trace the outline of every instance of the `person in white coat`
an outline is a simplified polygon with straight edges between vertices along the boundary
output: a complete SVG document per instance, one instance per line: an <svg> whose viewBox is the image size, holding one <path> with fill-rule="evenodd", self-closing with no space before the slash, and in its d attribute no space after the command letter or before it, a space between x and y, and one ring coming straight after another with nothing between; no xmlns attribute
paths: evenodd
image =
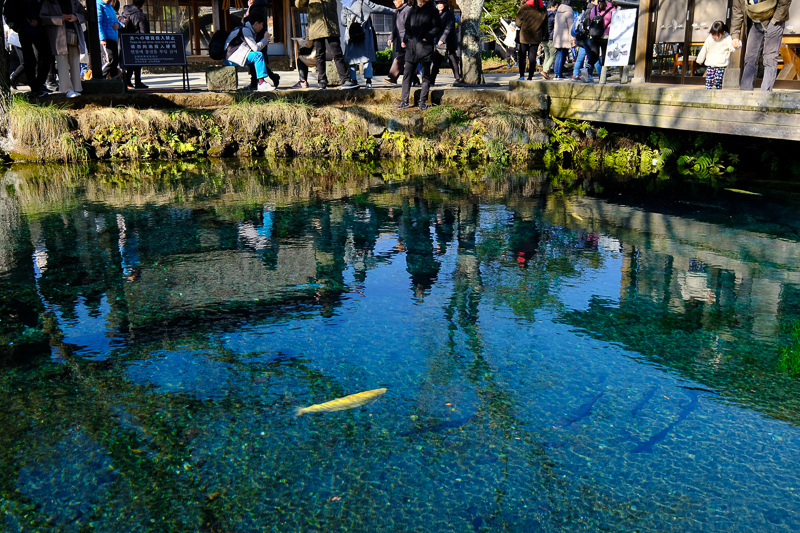
<svg viewBox="0 0 800 533"><path fill-rule="evenodd" d="M696 63L706 65L706 89L721 89L725 70L729 63L731 53L735 50L731 36L727 31L727 25L722 21L715 21L710 28L710 34L705 41L696 59Z"/></svg>
<svg viewBox="0 0 800 533"><path fill-rule="evenodd" d="M276 90L269 77L262 51L267 47L269 40L269 33L265 32L264 36L260 41L256 41L256 35L264 30L266 22L261 13L252 13L246 23L230 33L225 43L226 51L225 64L231 66L245 66L254 65L258 82L256 90L263 92Z"/></svg>
<svg viewBox="0 0 800 533"><path fill-rule="evenodd" d="M506 48L506 52L507 66L509 69L517 67L517 27L515 21L508 22L504 19L501 18L500 21L504 28L506 33L503 44Z"/></svg>

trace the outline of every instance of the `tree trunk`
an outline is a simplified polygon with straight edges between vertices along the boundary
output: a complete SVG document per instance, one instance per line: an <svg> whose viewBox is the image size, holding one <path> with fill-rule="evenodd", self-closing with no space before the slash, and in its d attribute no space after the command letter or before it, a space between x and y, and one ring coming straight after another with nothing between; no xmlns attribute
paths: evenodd
<svg viewBox="0 0 800 533"><path fill-rule="evenodd" d="M10 89L10 66L9 57L6 52L5 37L4 32L0 32L0 137L5 132L5 119L10 109L11 98ZM0 0L0 13L2 13L5 4L5 0Z"/></svg>
<svg viewBox="0 0 800 533"><path fill-rule="evenodd" d="M459 5L462 11L461 18L461 44L462 66L462 77L465 83L472 84L480 84L484 82L481 59L481 38L480 23L484 6L484 0L460 0Z"/></svg>

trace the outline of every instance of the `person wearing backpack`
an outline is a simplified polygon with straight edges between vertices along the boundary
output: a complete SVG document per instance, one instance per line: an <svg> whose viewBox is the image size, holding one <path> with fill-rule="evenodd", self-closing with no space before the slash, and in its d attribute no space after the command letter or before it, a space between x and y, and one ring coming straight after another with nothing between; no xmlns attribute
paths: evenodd
<svg viewBox="0 0 800 533"><path fill-rule="evenodd" d="M264 31L266 24L264 17L259 13L254 13L249 16L249 20L239 27L230 32L225 43L225 58L224 63L229 66L245 66L254 65L259 80L256 90L261 92L274 91L275 87L269 78L262 51L269 43L269 32L265 33L263 38L257 41L256 36Z"/></svg>
<svg viewBox="0 0 800 533"><path fill-rule="evenodd" d="M752 92L758 68L759 58L763 60L764 72L760 90L766 92L772 91L777 75L777 70L779 51L786 23L789 18L789 11L791 4L791 0L762 0L756 3L751 0L734 0L731 15L731 34L733 46L738 49L742 44L740 38L746 16L752 24L748 33L745 54L745 64L740 82L740 90Z"/></svg>
<svg viewBox="0 0 800 533"><path fill-rule="evenodd" d="M124 6L121 14L118 20L121 26L120 31L122 33L150 34L150 28L149 21L142 10L147 0L132 0L132 4ZM137 89L146 89L149 87L141 81L142 67L134 67L128 68L123 65L124 71L124 78L126 87Z"/></svg>
<svg viewBox="0 0 800 533"><path fill-rule="evenodd" d="M587 61L589 54L588 22L591 10L594 6L590 5L583 13L576 14L571 33L574 45L577 49L577 54L572 75L572 81L580 81L580 72L586 64L587 74L587 81L593 81L592 77L594 69L594 65Z"/></svg>
<svg viewBox="0 0 800 533"><path fill-rule="evenodd" d="M590 5L594 6L590 9L590 15L588 27L589 43L589 50L591 53L588 59L589 63L595 66L596 71L599 73L602 67L604 61L607 48L611 20L616 9L610 1L602 0L591 0Z"/></svg>
<svg viewBox="0 0 800 533"><path fill-rule="evenodd" d="M536 70L536 55L543 36L544 26L547 20L547 14L543 0L523 0L518 11L515 23L519 29L518 34L520 44L518 58L520 81L525 81L526 57L529 65L527 81L531 81Z"/></svg>
<svg viewBox="0 0 800 533"><path fill-rule="evenodd" d="M316 66L319 89L327 89L328 81L326 71L326 47L331 51L341 83L341 89L357 89L360 85L350 80L341 47L339 19L336 0L297 0L296 4L299 9L306 9L308 16L308 38L313 41L316 55Z"/></svg>
<svg viewBox="0 0 800 533"><path fill-rule="evenodd" d="M373 75L372 64L376 59L375 34L370 16L374 13L380 13L392 15L396 13L394 9L376 4L369 0L342 0L342 8L340 20L345 39L344 59L349 68L349 79L357 85L357 67L362 64L366 88L372 88Z"/></svg>

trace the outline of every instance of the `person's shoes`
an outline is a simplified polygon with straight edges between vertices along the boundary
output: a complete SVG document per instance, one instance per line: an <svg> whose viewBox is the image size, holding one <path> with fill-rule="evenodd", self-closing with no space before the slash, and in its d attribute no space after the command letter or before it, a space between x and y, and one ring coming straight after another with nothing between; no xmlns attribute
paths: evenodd
<svg viewBox="0 0 800 533"><path fill-rule="evenodd" d="M145 84L141 82L139 82L134 84L134 88L137 89L142 90L147 89L150 87Z"/></svg>
<svg viewBox="0 0 800 533"><path fill-rule="evenodd" d="M259 81L258 86L256 90L259 92L268 92L273 91L277 88L273 85L265 78L260 80Z"/></svg>
<svg viewBox="0 0 800 533"><path fill-rule="evenodd" d="M280 79L280 75L277 74L273 72L269 76L269 77L272 82L273 86L277 89L279 86Z"/></svg>
<svg viewBox="0 0 800 533"><path fill-rule="evenodd" d="M340 89L344 90L351 89L358 89L360 86L357 81L351 79L347 79L341 86Z"/></svg>
<svg viewBox="0 0 800 533"><path fill-rule="evenodd" d="M518 62L516 60L512 68L516 68L518 66Z"/></svg>
<svg viewBox="0 0 800 533"><path fill-rule="evenodd" d="M73 90L71 90L66 93L66 97L69 98L77 98L81 96L81 94Z"/></svg>
<svg viewBox="0 0 800 533"><path fill-rule="evenodd" d="M510 69L512 68L511 64L509 63L511 62L507 62L507 68Z"/></svg>
<svg viewBox="0 0 800 533"><path fill-rule="evenodd" d="M575 76L574 74L572 77L571 75L571 80L575 82L582 81L580 76Z"/></svg>
<svg viewBox="0 0 800 533"><path fill-rule="evenodd" d="M327 85L319 85L318 88L323 91L327 90Z"/></svg>
<svg viewBox="0 0 800 533"><path fill-rule="evenodd" d="M34 97L39 98L43 98L51 94L47 91L40 88L38 89L31 90L31 93Z"/></svg>
<svg viewBox="0 0 800 533"><path fill-rule="evenodd" d="M373 87L371 78L367 78L365 81L365 88L371 89Z"/></svg>
<svg viewBox="0 0 800 533"><path fill-rule="evenodd" d="M391 77L388 77L384 78L384 81L391 84L396 84L397 82L397 80L395 79L389 78Z"/></svg>
<svg viewBox="0 0 800 533"><path fill-rule="evenodd" d="M424 102L420 102L418 106L420 110L424 111L424 110L428 109L429 106Z"/></svg>
<svg viewBox="0 0 800 533"><path fill-rule="evenodd" d="M407 109L411 107L408 102L401 102L397 107L397 109Z"/></svg>
<svg viewBox="0 0 800 533"><path fill-rule="evenodd" d="M59 88L57 84L53 82L46 82L45 87L48 91L53 92L57 92Z"/></svg>
<svg viewBox="0 0 800 533"><path fill-rule="evenodd" d="M541 71L542 78L546 80L550 80L551 78L551 76L545 71Z"/></svg>
<svg viewBox="0 0 800 533"><path fill-rule="evenodd" d="M299 81L290 88L292 89L305 89L309 88L309 86L308 82L303 81Z"/></svg>
<svg viewBox="0 0 800 533"><path fill-rule="evenodd" d="M566 80L566 77L562 76L554 76L552 79L556 81L562 81Z"/></svg>
<svg viewBox="0 0 800 533"><path fill-rule="evenodd" d="M519 77L518 81L526 81L526 79L523 75L522 77Z"/></svg>

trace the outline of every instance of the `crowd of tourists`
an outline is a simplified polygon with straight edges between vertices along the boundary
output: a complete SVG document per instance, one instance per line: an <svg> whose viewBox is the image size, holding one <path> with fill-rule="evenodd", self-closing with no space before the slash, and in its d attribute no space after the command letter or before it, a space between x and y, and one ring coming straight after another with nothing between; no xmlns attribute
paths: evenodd
<svg viewBox="0 0 800 533"><path fill-rule="evenodd" d="M308 74L310 65L316 67L318 88L328 88L326 62L333 61L343 90L361 87L356 73L362 69L365 87L372 88L377 41L371 17L375 14L393 15L392 32L387 44L392 48L392 64L385 82L395 85L402 76L401 108L409 108L411 87L421 86L418 106L426 109L428 93L444 63L450 63L456 83L461 81L458 53L459 33L455 14L446 0L393 0L394 8L379 5L369 0L296 0L297 7L308 12L308 32L299 42L298 81L292 88L309 88ZM502 20L507 67L519 69L519 80L571 80L591 83L600 72L607 48L615 6L612 0L590 0L584 12L573 11L572 0L523 0L513 21ZM35 96L42 97L56 90L71 98L80 96L83 81L92 78L87 46L87 15L83 0L7 0L3 12L6 41L16 63L11 74L11 85L27 84ZM771 90L777 73L778 50L792 0L733 0L731 34L723 21L715 22L695 62L706 65L707 88L719 89L732 52L741 45L740 36L745 17L750 20L741 89L751 90L760 59L765 69L761 90ZM277 88L281 77L270 68L267 52L270 37L267 24L269 0L249 0L241 26L226 34L222 58L226 64L249 67L252 90L271 91ZM124 33L150 33L148 20L142 9L147 0L133 0L120 11L119 0L97 0L97 19L103 78L122 78L128 88L147 89L141 78L141 68L126 68L120 64L119 34Z"/></svg>
<svg viewBox="0 0 800 533"><path fill-rule="evenodd" d="M87 45L88 37L88 17L84 3L79 0L11 0L5 2L3 12L5 40L12 54L11 86L15 88L22 83L28 85L33 95L43 97L53 92L60 92L71 98L80 97L82 90L82 82L93 78ZM142 9L147 0L135 0L120 10L119 0L97 0L97 17L103 68L101 75L106 78L123 78L129 88L140 89L148 88L141 82L141 68L121 70L119 58L119 33L149 33L149 23Z"/></svg>

